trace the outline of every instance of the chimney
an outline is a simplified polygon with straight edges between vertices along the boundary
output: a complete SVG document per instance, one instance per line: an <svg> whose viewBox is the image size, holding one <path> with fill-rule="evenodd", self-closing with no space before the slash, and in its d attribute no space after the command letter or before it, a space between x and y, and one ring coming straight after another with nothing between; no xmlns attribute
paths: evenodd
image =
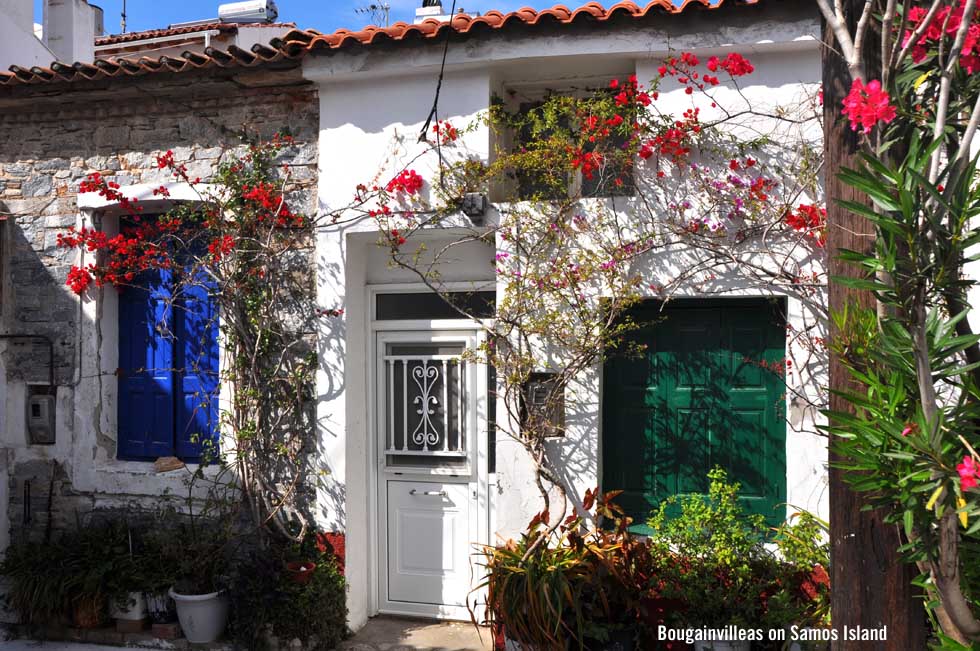
<svg viewBox="0 0 980 651"><path fill-rule="evenodd" d="M45 0L43 16L43 33L45 43L61 62L92 62L94 58L94 38L102 34L103 26L103 13L101 9L88 4L87 0Z"/></svg>
<svg viewBox="0 0 980 651"><path fill-rule="evenodd" d="M444 11L441 0L423 0L421 7L416 9L414 24L418 24L429 19L435 19L441 21L448 21L452 17Z"/></svg>

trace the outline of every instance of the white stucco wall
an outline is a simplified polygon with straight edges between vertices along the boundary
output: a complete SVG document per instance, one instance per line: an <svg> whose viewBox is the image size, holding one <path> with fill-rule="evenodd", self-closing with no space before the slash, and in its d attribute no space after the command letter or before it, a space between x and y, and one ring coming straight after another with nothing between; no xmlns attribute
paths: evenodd
<svg viewBox="0 0 980 651"><path fill-rule="evenodd" d="M6 0L4 7L4 19L0 21L0 69L6 71L10 65L17 65L27 68L38 65L47 66L58 57L34 35L34 25L35 21L33 0ZM37 23L42 17L37 16Z"/></svg>
<svg viewBox="0 0 980 651"><path fill-rule="evenodd" d="M603 34L578 33L572 38L556 32L526 37L497 36L450 47L438 116L463 127L488 106L490 96L512 85L530 86L562 80L618 76L635 72L641 81L651 78L663 52L690 49L704 55L737 50L751 57L757 70L747 88L748 95L772 104L796 98L820 78L818 40L819 26L815 16L782 12L768 20L732 12L732 23L703 27L695 16L672 17L642 28L628 25ZM370 544L377 527L371 514L372 494L376 489L376 459L370 457L368 368L372 360L365 289L372 284L412 282L411 274L386 267L386 252L377 248L374 224L364 221L321 229L318 239L319 302L324 309L344 307L344 318L327 323L320 334L319 423L323 462L331 474L320 500L323 524L347 530L350 624L356 629L377 611L372 593L379 569ZM442 51L432 46L386 51L367 49L309 58L303 63L306 76L319 84L321 107L319 202L323 214L348 204L358 183L387 180L420 150L415 141L432 104ZM575 406L569 408L567 436L553 444L572 490L579 493L600 483L600 368L580 377ZM533 468L518 444L502 436L497 443L497 490L493 494L497 535L514 536L542 506L532 480ZM826 447L822 437L787 432L788 501L826 515ZM444 279L492 280L492 271L462 255L441 267ZM491 148L489 131L484 126L464 136L463 147L485 160ZM791 300L789 319L795 325L813 316ZM743 282L725 278L731 295L746 294ZM811 427L813 415L789 412L804 429ZM410 166L431 179L429 161L415 161ZM668 92L661 105L685 100ZM664 273L663 262L651 261L655 273ZM817 380L823 369L814 366L811 370Z"/></svg>

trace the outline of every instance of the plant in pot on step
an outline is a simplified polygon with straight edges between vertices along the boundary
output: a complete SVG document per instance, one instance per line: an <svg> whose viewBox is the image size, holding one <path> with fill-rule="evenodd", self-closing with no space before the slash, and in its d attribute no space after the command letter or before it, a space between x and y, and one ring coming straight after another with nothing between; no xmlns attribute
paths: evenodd
<svg viewBox="0 0 980 651"><path fill-rule="evenodd" d="M546 649L584 648L586 617L583 611L583 595L591 581L594 567L589 551L584 546L569 540L570 528L551 530L548 525L549 514L544 512L536 516L518 541L510 540L498 547L486 546L481 553L485 572L482 583L473 591L486 589L489 615L494 625L503 629L508 650L519 651Z"/></svg>
<svg viewBox="0 0 980 651"><path fill-rule="evenodd" d="M227 624L229 604L225 589L228 571L229 538L226 528L227 524L219 520L205 520L198 518L183 527L182 550L178 565L177 579L169 594L175 602L179 621L185 637L192 643L211 643L221 636Z"/></svg>
<svg viewBox="0 0 980 651"><path fill-rule="evenodd" d="M143 622L147 615L143 589L144 579L143 575L144 563L137 547L138 541L128 522L119 521L110 524L107 528L106 544L112 546L116 557L116 570L111 577L111 583L105 587L109 597L109 608L110 616L117 621L130 622Z"/></svg>
<svg viewBox="0 0 980 651"><path fill-rule="evenodd" d="M125 569L128 551L118 533L118 524L111 522L91 522L84 525L80 524L76 530L66 535L62 542L69 550L63 571L64 580L71 594L72 614L75 626L82 628L95 628L105 623L110 600L121 597L124 585L129 585L130 581Z"/></svg>
<svg viewBox="0 0 980 651"><path fill-rule="evenodd" d="M167 525L167 522L157 522L142 533L136 558L140 566L140 573L149 617L152 624L169 624L177 621L176 607L169 593L175 583L183 549L182 542Z"/></svg>

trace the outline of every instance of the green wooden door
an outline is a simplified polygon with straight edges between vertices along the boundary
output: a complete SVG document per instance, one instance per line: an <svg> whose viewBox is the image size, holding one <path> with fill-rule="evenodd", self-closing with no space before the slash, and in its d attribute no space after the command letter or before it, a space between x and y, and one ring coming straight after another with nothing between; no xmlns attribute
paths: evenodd
<svg viewBox="0 0 980 651"><path fill-rule="evenodd" d="M647 303L635 310L634 318L645 326L631 333L630 340L647 348L640 356L615 355L605 363L603 383L602 490L625 490L618 501L640 526L667 495L707 492L706 473L716 465L725 468L733 479L741 483L746 509L762 514L775 525L785 517L786 468L785 457L785 384L782 377L771 369L785 359L785 329L782 302L768 299L674 300L661 312L659 303Z"/></svg>

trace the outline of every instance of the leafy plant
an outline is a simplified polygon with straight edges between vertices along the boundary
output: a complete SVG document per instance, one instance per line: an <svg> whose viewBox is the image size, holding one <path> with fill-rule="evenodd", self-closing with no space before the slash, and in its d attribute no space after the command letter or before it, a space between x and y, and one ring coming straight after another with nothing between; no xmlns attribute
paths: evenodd
<svg viewBox="0 0 980 651"><path fill-rule="evenodd" d="M277 544L252 550L237 562L230 592L232 602L230 631L235 641L246 649L258 651L265 649L268 635L286 642L297 639L302 641L307 649L327 650L335 648L347 635L346 620L347 615L345 582L332 551L319 539L319 535L310 532L300 545ZM296 583L285 568L288 561L298 559L316 564L307 583Z"/></svg>
<svg viewBox="0 0 980 651"><path fill-rule="evenodd" d="M791 624L816 624L826 614L825 605L829 595L829 578L826 573L827 556L821 544L816 519L804 515L795 526L785 525L777 530L775 540L778 548L787 552L782 559L768 548L767 529L763 515L746 513L739 501L740 485L729 481L727 474L721 467L708 472L709 494L674 496L665 500L649 520L652 543L662 554L674 560L664 566L663 582L666 596L674 597L684 605L678 617L684 625L721 627L730 624L752 628L782 627Z"/></svg>

